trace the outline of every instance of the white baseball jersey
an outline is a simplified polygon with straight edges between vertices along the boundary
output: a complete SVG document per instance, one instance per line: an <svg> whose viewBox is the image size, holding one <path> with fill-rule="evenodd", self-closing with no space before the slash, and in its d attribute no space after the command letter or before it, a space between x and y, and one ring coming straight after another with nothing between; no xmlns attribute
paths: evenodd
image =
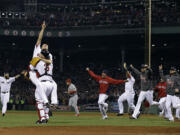
<svg viewBox="0 0 180 135"><path fill-rule="evenodd" d="M76 91L77 93L77 89L75 85L71 83L68 88L68 92L71 91ZM74 95L73 93L72 96ZM76 94L76 93L75 92L75 94Z"/></svg>
<svg viewBox="0 0 180 135"><path fill-rule="evenodd" d="M126 79L129 81L125 83L125 92L131 93L134 94L134 88L133 88L135 81L134 77L131 75L130 74L130 78Z"/></svg>
<svg viewBox="0 0 180 135"><path fill-rule="evenodd" d="M77 91L77 89L75 85L71 83L68 88L68 91Z"/></svg>
<svg viewBox="0 0 180 135"><path fill-rule="evenodd" d="M40 76L43 75L43 76L39 78L40 82L42 80L53 80L52 77L50 77L52 76L53 73L53 64L54 63L50 64L49 65L42 61L41 61L35 66L37 67L32 67L34 66L30 65L30 68L33 69L37 70ZM36 57L40 57L37 55L41 53L41 49L40 45L36 46L35 46L33 54L33 58ZM50 60L53 61L52 56L52 54L50 54ZM52 75L51 76L47 76L50 75ZM48 74L46 75L44 74Z"/></svg>
<svg viewBox="0 0 180 135"><path fill-rule="evenodd" d="M11 77L8 79L3 78L5 77L0 77L0 82L1 92L10 92L11 84L15 81L15 77Z"/></svg>

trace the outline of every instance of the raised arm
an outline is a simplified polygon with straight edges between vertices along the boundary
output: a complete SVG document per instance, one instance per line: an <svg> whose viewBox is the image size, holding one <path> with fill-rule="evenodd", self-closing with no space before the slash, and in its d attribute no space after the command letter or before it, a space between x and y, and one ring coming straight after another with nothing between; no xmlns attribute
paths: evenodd
<svg viewBox="0 0 180 135"><path fill-rule="evenodd" d="M141 73L138 69L134 68L135 67L131 64L130 66L134 73L140 76L141 74Z"/></svg>
<svg viewBox="0 0 180 135"><path fill-rule="evenodd" d="M159 74L162 79L166 80L166 78L163 73L163 66L161 64L159 67Z"/></svg>
<svg viewBox="0 0 180 135"><path fill-rule="evenodd" d="M128 76L126 76L130 79L131 78L131 74L129 72L127 68L127 64L125 62L123 66Z"/></svg>
<svg viewBox="0 0 180 135"><path fill-rule="evenodd" d="M44 31L46 27L45 21L43 21L42 27L37 40L36 45L37 46L39 46L41 43L43 36Z"/></svg>
<svg viewBox="0 0 180 135"><path fill-rule="evenodd" d="M86 68L86 69L91 77L92 77L97 81L98 81L102 78L101 77L97 75L92 71L88 68Z"/></svg>

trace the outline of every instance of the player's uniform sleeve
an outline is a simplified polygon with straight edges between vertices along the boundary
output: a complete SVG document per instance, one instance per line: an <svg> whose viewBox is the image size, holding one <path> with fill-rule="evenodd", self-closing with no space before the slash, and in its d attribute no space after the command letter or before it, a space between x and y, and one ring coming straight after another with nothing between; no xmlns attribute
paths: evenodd
<svg viewBox="0 0 180 135"><path fill-rule="evenodd" d="M135 74L139 75L140 77L141 73L138 69L137 69L133 67L131 67L131 68Z"/></svg>
<svg viewBox="0 0 180 135"><path fill-rule="evenodd" d="M118 84L125 83L125 81L123 80L116 80L109 77L107 78L109 83L112 84Z"/></svg>
<svg viewBox="0 0 180 135"><path fill-rule="evenodd" d="M38 55L41 51L40 43L39 45L35 45L35 46L33 54L33 58L36 57L38 57Z"/></svg>
<svg viewBox="0 0 180 135"><path fill-rule="evenodd" d="M91 77L92 77L97 81L98 81L102 78L101 77L97 75L93 72L90 70L88 72Z"/></svg>
<svg viewBox="0 0 180 135"><path fill-rule="evenodd" d="M15 81L15 77L11 77L8 81L8 83L13 83Z"/></svg>

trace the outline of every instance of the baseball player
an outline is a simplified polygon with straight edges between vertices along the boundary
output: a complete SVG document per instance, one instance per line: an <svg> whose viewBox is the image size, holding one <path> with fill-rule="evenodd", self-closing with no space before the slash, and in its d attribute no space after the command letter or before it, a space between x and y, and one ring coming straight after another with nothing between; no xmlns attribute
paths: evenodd
<svg viewBox="0 0 180 135"><path fill-rule="evenodd" d="M29 68L30 68L29 74L31 82L36 85L35 95L36 101L36 105L38 112L39 116L39 120L35 123L40 124L47 123L47 121L49 118L48 114L49 110L49 103L47 98L51 93L51 103L53 104L57 104L57 85L53 79L52 78L53 64L52 55L49 53L47 44L43 44L41 47L41 42L45 28L46 27L45 22L43 22L41 31L40 31L38 39L36 43L35 48L33 54L33 59L31 60Z"/></svg>
<svg viewBox="0 0 180 135"><path fill-rule="evenodd" d="M7 110L7 104L9 101L10 95L10 91L12 83L22 75L19 74L14 77L9 77L9 73L4 73L4 77L0 77L0 81L1 95L2 110L2 116L4 117Z"/></svg>
<svg viewBox="0 0 180 135"><path fill-rule="evenodd" d="M140 110L139 112L142 103L144 100L145 98L149 103L151 105L159 105L159 103L154 101L153 100L153 95L152 80L152 69L149 69L151 68L147 66L149 65L146 65L142 64L141 67L141 72L135 68L134 69L133 65L130 65L131 69L140 77L141 81L141 89L135 109L131 117L129 118L133 119L137 119L140 114Z"/></svg>
<svg viewBox="0 0 180 135"><path fill-rule="evenodd" d="M135 94L133 86L134 86L135 80L134 78L127 69L126 63L124 63L124 68L126 71L126 75L128 83L127 81L125 84L125 92L119 97L118 101L119 109L119 114L118 112L117 116L120 116L124 114L124 111L123 102L127 100L129 108L133 111L129 111L131 112L134 111L135 107L134 102L134 98Z"/></svg>
<svg viewBox="0 0 180 135"><path fill-rule="evenodd" d="M108 118L107 113L108 108L108 104L105 102L108 97L109 89L109 85L112 84L121 84L127 82L127 80L117 80L113 79L108 76L107 75L107 70L103 70L101 76L94 74L95 73L88 68L86 68L86 69L91 77L92 77L98 82L100 86L99 91L99 98L98 103L100 111L102 115L102 118L103 120Z"/></svg>
<svg viewBox="0 0 180 135"><path fill-rule="evenodd" d="M155 92L158 92L159 108L161 111L159 114L159 116L163 116L164 115L166 119L167 115L166 106L165 107L166 102L166 98L167 94L166 93L167 83L161 78L159 83L158 83L154 89Z"/></svg>
<svg viewBox="0 0 180 135"><path fill-rule="evenodd" d="M71 82L71 79L67 79L66 82L66 83L68 87L68 93L70 97L69 102L69 106L74 108L76 114L75 115L75 116L79 116L79 110L77 104L78 99L77 90L76 86Z"/></svg>
<svg viewBox="0 0 180 135"><path fill-rule="evenodd" d="M171 105L172 103L172 107L177 109L178 107L179 109L179 101L178 103L179 99L178 101L179 98L174 95L177 93L179 93L180 79L179 75L177 74L176 69L175 67L171 67L169 73L169 75L164 75L163 72L163 67L161 64L159 67L159 71L161 78L162 78L166 81L167 85L166 93L167 91L166 104L167 114L169 121L174 121L174 118L172 114Z"/></svg>

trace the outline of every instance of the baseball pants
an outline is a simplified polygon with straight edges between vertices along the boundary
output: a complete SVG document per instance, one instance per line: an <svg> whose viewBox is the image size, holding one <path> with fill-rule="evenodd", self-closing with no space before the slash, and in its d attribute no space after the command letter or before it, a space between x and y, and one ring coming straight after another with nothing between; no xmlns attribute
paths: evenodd
<svg viewBox="0 0 180 135"><path fill-rule="evenodd" d="M172 121L174 121L174 118L172 114L172 111L171 108L172 110L171 106L174 108L179 109L179 97L172 95L167 95L166 102L167 115L169 120Z"/></svg>
<svg viewBox="0 0 180 135"><path fill-rule="evenodd" d="M58 104L57 95L57 84L53 81L43 81L45 82L40 82L42 83L42 87L47 97L51 96L51 104ZM49 114L49 109L44 103L45 118L48 119L49 119L49 117L48 112Z"/></svg>
<svg viewBox="0 0 180 135"><path fill-rule="evenodd" d="M149 91L141 91L139 96L138 101L135 108L134 112L132 116L137 119L137 117L140 113L140 110L139 112L142 103L144 100L145 98L149 103L151 105L159 105L159 103L154 101L153 100L153 91L151 90L147 90Z"/></svg>
<svg viewBox="0 0 180 135"><path fill-rule="evenodd" d="M130 93L126 92L124 93L119 97L118 101L119 109L119 113L122 114L124 113L124 109L123 102L127 100L129 108L131 108L133 111L135 109L134 100L134 98L135 94Z"/></svg>
<svg viewBox="0 0 180 135"><path fill-rule="evenodd" d="M104 94L99 94L98 104L99 106L100 111L103 117L108 115L106 114L108 106L108 105L109 104L105 103L105 101L108 97L108 95Z"/></svg>
<svg viewBox="0 0 180 135"><path fill-rule="evenodd" d="M36 72L31 71L29 72L30 78L30 79L35 86L36 86L35 95L36 101L39 101L44 103L44 104L48 103L48 100L46 95L42 87L42 82L40 82L36 75Z"/></svg>
<svg viewBox="0 0 180 135"><path fill-rule="evenodd" d="M7 104L9 101L10 95L9 91L8 93L1 93L1 98L2 110L2 114L5 114L7 110Z"/></svg>
<svg viewBox="0 0 180 135"><path fill-rule="evenodd" d="M78 95L73 95L75 96L70 97L69 102L69 106L72 106L74 109L77 115L78 113L79 115L79 110L77 104L78 99Z"/></svg>
<svg viewBox="0 0 180 135"><path fill-rule="evenodd" d="M162 114L166 115L167 111L166 110L166 97L162 97L161 99L160 97L159 104L159 109L161 110L160 115L164 115Z"/></svg>
<svg viewBox="0 0 180 135"><path fill-rule="evenodd" d="M177 108L176 111L176 118L179 119L180 119L180 108ZM176 96L175 99L176 97L176 101L179 105L180 103L180 98Z"/></svg>

